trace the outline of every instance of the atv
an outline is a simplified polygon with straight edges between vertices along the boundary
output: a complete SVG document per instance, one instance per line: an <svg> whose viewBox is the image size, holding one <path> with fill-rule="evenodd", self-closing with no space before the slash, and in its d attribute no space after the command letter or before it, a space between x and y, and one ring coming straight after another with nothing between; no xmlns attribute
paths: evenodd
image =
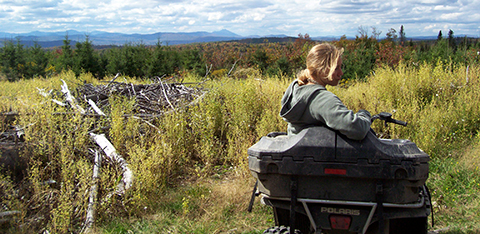
<svg viewBox="0 0 480 234"><path fill-rule="evenodd" d="M249 169L257 181L249 208L250 212L255 196L261 196L261 203L273 207L273 213L276 226L268 229L263 233L301 233L330 234L339 233L427 234L428 217L431 213L431 201L429 191L425 184L429 170L429 156L417 147L415 143L405 139L379 139L372 129L362 141L349 139L340 133L325 126L315 126L303 130L295 136L280 132L269 133L248 149ZM390 113L383 112L372 117L372 121L378 119L382 121L407 126L405 122L393 119Z"/></svg>

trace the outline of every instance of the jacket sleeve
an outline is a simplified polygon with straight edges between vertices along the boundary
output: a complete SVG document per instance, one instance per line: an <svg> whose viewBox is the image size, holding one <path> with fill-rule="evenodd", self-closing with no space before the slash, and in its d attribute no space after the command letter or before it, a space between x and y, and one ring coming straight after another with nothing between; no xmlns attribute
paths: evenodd
<svg viewBox="0 0 480 234"><path fill-rule="evenodd" d="M325 123L329 127L338 131L351 139L358 140L363 140L370 129L371 121L371 114L365 110L360 110L359 112L355 113L347 108L338 97L329 91L328 91L318 93L316 97L312 101L310 108L311 113L314 118Z"/></svg>

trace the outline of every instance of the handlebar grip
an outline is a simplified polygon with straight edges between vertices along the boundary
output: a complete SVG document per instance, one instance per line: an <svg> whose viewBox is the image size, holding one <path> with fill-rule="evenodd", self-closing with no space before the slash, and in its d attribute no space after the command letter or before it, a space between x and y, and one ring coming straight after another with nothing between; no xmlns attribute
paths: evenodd
<svg viewBox="0 0 480 234"><path fill-rule="evenodd" d="M394 119L391 119L389 122L401 125L403 126L407 126L407 122L402 121Z"/></svg>

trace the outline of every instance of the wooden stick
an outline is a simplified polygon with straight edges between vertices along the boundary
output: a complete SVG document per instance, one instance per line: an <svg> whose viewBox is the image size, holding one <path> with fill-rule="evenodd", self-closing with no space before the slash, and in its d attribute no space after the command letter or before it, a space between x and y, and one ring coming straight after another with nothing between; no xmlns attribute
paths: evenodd
<svg viewBox="0 0 480 234"><path fill-rule="evenodd" d="M469 81L468 72L469 74L469 65L467 65L466 72L466 80L465 85L468 85Z"/></svg>
<svg viewBox="0 0 480 234"><path fill-rule="evenodd" d="M120 76L120 73L115 74L117 75L104 87L107 88L110 84L114 83L116 79Z"/></svg>
<svg viewBox="0 0 480 234"><path fill-rule="evenodd" d="M174 107L171 102L170 102L166 93L165 88L162 81L160 79L160 82L164 96L167 102L173 110L174 111L176 111Z"/></svg>
<svg viewBox="0 0 480 234"><path fill-rule="evenodd" d="M235 66L240 59L241 61L241 59L243 55L243 53L241 54L239 59L235 61L232 67L229 71L227 75L229 78L231 74L231 73L235 67Z"/></svg>

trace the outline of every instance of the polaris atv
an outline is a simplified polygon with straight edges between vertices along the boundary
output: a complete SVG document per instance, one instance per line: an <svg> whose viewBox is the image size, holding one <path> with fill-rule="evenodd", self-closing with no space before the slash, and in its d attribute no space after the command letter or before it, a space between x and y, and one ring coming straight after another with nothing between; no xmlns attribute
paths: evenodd
<svg viewBox="0 0 480 234"><path fill-rule="evenodd" d="M431 212L430 193L425 185L429 170L429 156L420 149L412 141L401 139L378 139L372 129L362 141L351 140L339 133L324 126L306 128L296 135L275 132L261 138L258 142L248 149L249 168L257 180L249 209L251 210L255 196L261 196L262 203L272 207L276 225L263 233L290 233L291 229L298 233L310 233L321 234L342 233L427 234L427 219ZM391 114L383 112L371 118L383 120L387 123L400 124L406 126L405 122L393 119Z"/></svg>

